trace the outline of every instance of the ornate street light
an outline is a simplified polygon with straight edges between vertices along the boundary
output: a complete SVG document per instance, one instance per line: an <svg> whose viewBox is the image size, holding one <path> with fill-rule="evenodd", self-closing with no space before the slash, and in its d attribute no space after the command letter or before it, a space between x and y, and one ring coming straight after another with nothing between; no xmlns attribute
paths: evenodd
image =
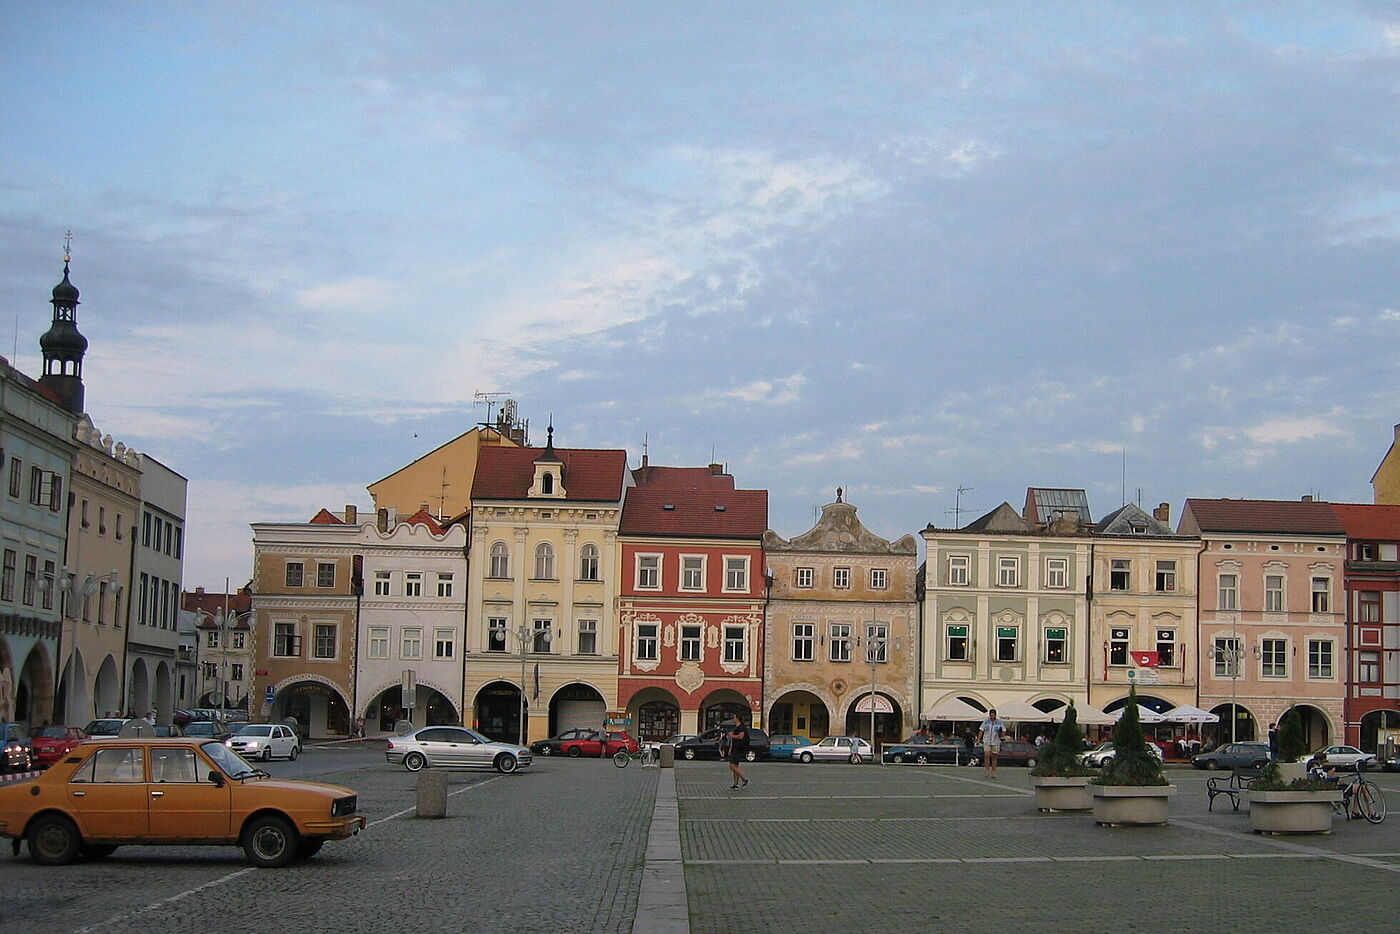
<svg viewBox="0 0 1400 934"><path fill-rule="evenodd" d="M520 648L521 674L520 682L519 745L525 746L527 737L526 706L527 654L533 640L537 638L547 647L553 642L553 632L548 628L537 630L530 625L522 624L508 631L518 640Z"/></svg>

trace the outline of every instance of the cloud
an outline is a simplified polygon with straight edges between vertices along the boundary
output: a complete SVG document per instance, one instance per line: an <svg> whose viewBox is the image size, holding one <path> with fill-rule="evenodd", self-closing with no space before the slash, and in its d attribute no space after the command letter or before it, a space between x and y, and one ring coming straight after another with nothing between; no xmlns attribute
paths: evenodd
<svg viewBox="0 0 1400 934"><path fill-rule="evenodd" d="M394 301L396 293L402 289L385 280L366 277L357 277L334 283L327 283L298 291L295 296L296 302L302 307L315 310L346 312L380 311L390 306Z"/></svg>
<svg viewBox="0 0 1400 934"><path fill-rule="evenodd" d="M776 405L787 405L800 401L802 388L807 379L799 373L792 376L770 380L760 380L724 392L724 396L746 402Z"/></svg>
<svg viewBox="0 0 1400 934"><path fill-rule="evenodd" d="M1321 437L1347 435L1346 431L1324 417L1280 417L1268 420L1251 428L1244 429L1244 434L1258 444L1285 444L1311 440Z"/></svg>

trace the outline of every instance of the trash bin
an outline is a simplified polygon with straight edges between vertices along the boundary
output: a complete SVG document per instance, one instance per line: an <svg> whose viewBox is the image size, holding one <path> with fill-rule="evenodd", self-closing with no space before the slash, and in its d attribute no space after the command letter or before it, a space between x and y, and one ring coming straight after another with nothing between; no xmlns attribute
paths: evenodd
<svg viewBox="0 0 1400 934"><path fill-rule="evenodd" d="M659 766L662 768L674 768L675 749L674 745L667 743L659 744Z"/></svg>
<svg viewBox="0 0 1400 934"><path fill-rule="evenodd" d="M446 816L447 802L447 771L438 769L423 769L418 775L416 794L416 818L442 818Z"/></svg>

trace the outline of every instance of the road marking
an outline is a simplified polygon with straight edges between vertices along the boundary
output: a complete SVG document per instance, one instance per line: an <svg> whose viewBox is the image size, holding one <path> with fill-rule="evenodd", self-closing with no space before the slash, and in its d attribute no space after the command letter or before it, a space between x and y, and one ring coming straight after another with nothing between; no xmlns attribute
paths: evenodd
<svg viewBox="0 0 1400 934"><path fill-rule="evenodd" d="M804 865L827 866L914 864L920 865L955 864L977 865L996 864L1099 862L1149 862L1165 860L1186 861L1271 859L1328 859L1327 854L1285 853L1269 853L1261 854L1242 853L1238 854L1209 854L1187 855L1174 854L1150 855L1017 857L930 857L926 858L812 859L691 859L686 861L687 866L703 865L728 866L781 865Z"/></svg>
<svg viewBox="0 0 1400 934"><path fill-rule="evenodd" d="M1251 839L1258 844L1276 848L1285 852L1276 855L1327 859L1400 874L1400 864L1382 862L1366 856L1346 854L1276 838L1268 835L1254 834ZM1205 833L1224 836L1236 836L1236 832L1213 827L1191 821L1173 820L1173 824Z"/></svg>

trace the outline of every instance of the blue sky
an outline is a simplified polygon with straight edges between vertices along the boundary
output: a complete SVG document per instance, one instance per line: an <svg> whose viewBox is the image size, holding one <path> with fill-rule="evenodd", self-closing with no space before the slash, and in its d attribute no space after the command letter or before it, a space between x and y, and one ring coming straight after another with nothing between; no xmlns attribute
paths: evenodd
<svg viewBox="0 0 1400 934"><path fill-rule="evenodd" d="M1036 485L1086 487L1096 516L1128 499L1179 506L1189 495L1370 501L1369 479L1400 421L1400 186L1397 182L1400 9L1394 3L1196 4L541 3L34 3L0 0L0 311L5 355L36 376L66 229L72 228L89 412L101 428L190 478L186 585L216 587L251 575L250 521L303 520L322 506L369 505L364 487L482 419L474 391L512 392L540 440L551 412L561 446L620 447L670 465L725 461L741 485L771 490L770 524L785 537L804 532L840 484L872 530L891 538L951 521L956 487L975 515Z"/></svg>

